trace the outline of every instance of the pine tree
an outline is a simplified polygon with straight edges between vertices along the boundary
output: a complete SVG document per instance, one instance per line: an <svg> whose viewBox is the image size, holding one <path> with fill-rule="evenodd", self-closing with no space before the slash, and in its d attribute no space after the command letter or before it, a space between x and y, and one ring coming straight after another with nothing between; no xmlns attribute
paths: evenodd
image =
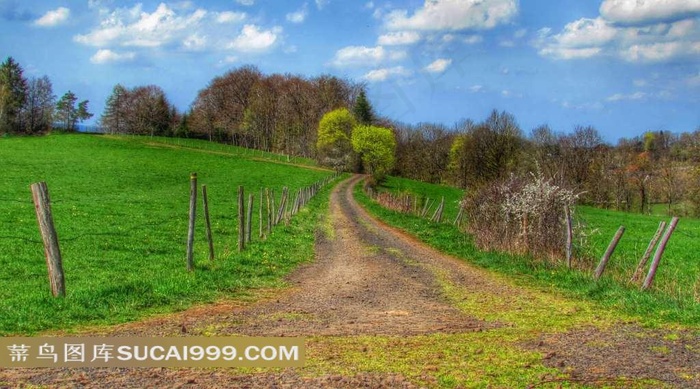
<svg viewBox="0 0 700 389"><path fill-rule="evenodd" d="M374 116L373 109L366 96L364 89L360 90L360 91L353 108L353 112L355 117L359 124L364 125L368 125L372 124L374 120Z"/></svg>
<svg viewBox="0 0 700 389"><path fill-rule="evenodd" d="M63 95L56 105L56 120L61 123L63 130L68 131L77 131L77 123L90 118L94 115L88 111L88 100L81 101L76 108L75 104L78 100L74 92L69 91Z"/></svg>
<svg viewBox="0 0 700 389"><path fill-rule="evenodd" d="M115 134L123 134L127 133L127 110L129 95L128 90L120 84L117 84L114 88L106 103L105 110L100 119L101 126L106 133Z"/></svg>
<svg viewBox="0 0 700 389"><path fill-rule="evenodd" d="M27 81L23 76L23 69L12 57L8 57L0 66L0 133L13 132L22 132L22 128L21 117L20 113L26 101L28 88Z"/></svg>

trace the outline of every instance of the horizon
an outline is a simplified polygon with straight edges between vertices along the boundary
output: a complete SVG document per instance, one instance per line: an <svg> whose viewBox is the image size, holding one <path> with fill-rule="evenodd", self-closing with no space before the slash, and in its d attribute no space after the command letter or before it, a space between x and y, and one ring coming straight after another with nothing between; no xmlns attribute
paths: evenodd
<svg viewBox="0 0 700 389"><path fill-rule="evenodd" d="M452 128L460 119L484 120L493 109L512 113L525 134L545 123L558 133L571 133L576 126L594 126L606 142L614 144L621 138L633 138L648 131L691 132L700 128L699 94L700 88L700 2L649 0L639 7L634 0L575 1L509 0L366 1L319 0L277 3L261 0L182 1L178 2L142 1L115 2L111 0L67 1L51 5L36 1L0 0L0 51L3 60L10 55L23 67L25 78L49 76L58 98L70 89L82 100L90 100L90 110L95 116L84 124L95 125L115 84L131 87L152 84L160 86L174 105L183 113L213 78L250 63L266 74L289 73L309 78L327 74L367 84L368 98L379 115L404 124L433 123Z"/></svg>

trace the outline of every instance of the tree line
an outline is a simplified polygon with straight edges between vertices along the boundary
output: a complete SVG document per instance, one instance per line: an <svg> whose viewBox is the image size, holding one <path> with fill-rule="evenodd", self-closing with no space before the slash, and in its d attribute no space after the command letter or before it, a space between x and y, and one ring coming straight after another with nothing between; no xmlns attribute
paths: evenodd
<svg viewBox="0 0 700 389"><path fill-rule="evenodd" d="M700 128L694 132L678 134L664 131L648 132L635 138L620 139L616 145L607 144L595 128L578 126L570 133L558 133L545 124L525 134L512 114L495 110L479 123L467 118L451 127L428 123L408 125L377 116L373 111L362 84L328 75L311 78L287 74L264 75L255 66L241 66L215 78L200 90L187 112L179 112L159 86L149 85L127 88L119 84L114 87L99 121L104 133L192 137L274 152L317 159L321 164L345 171L376 170L380 175L393 174L428 182L446 184L473 190L514 175L539 172L557 184L580 193L579 200L586 204L629 211L649 212L652 204L665 203L669 212L683 204L682 212L700 214ZM70 90L57 102L48 77L25 79L20 65L9 57L0 67L0 133L45 133L55 126L74 130L77 123L90 117L87 100L80 101ZM356 136L365 140L353 143L353 132L363 126ZM360 143L374 146L374 150L364 150ZM375 161L362 160L372 154Z"/></svg>
<svg viewBox="0 0 700 389"><path fill-rule="evenodd" d="M653 204L666 204L668 213L700 215L700 127L693 132L677 134L665 131L650 131L634 138L621 138L615 146L607 143L593 126L578 126L570 133L558 133L546 125L539 126L526 135L511 113L494 111L482 123L464 119L453 127L426 123L415 125L398 124L394 126L397 137L397 159L394 174L427 182L447 184L474 191L492 182L502 181L512 175L521 176L536 172L560 186L580 193L579 202L605 208L646 213L650 212Z"/></svg>
<svg viewBox="0 0 700 389"><path fill-rule="evenodd" d="M48 132L54 127L70 131L76 130L77 124L93 116L88 109L89 100L78 101L77 95L70 91L66 92L58 101L54 95L52 82L47 76L26 78L22 67L12 57L8 57L0 66L0 134L40 134Z"/></svg>

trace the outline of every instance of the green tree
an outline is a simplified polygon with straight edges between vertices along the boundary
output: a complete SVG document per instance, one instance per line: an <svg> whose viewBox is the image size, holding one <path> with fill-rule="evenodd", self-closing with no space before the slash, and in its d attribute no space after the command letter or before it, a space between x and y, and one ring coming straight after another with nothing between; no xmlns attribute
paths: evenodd
<svg viewBox="0 0 700 389"><path fill-rule="evenodd" d="M352 130L357 124L355 119L348 109L342 108L330 112L324 115L319 124L317 143L317 154L319 162L324 165L330 166L339 171L349 170L352 166L353 154L353 147L351 142Z"/></svg>
<svg viewBox="0 0 700 389"><path fill-rule="evenodd" d="M351 139L353 148L359 155L366 171L373 176L376 181L380 181L384 176L390 172L394 165L395 161L396 140L394 134L390 129L374 126L361 125L354 128Z"/></svg>
<svg viewBox="0 0 700 389"><path fill-rule="evenodd" d="M371 125L374 120L374 114L373 109L366 96L364 89L361 89L357 98L354 105L353 110L354 115L358 122L362 125Z"/></svg>
<svg viewBox="0 0 700 389"><path fill-rule="evenodd" d="M123 134L127 133L127 112L129 96L129 92L125 87L118 83L113 89L112 94L108 97L104 111L100 119L101 125L106 133L115 134Z"/></svg>
<svg viewBox="0 0 700 389"><path fill-rule="evenodd" d="M21 115L20 114L27 98L28 86L27 81L23 75L23 69L12 57L8 57L0 66L0 131L1 133L22 131Z"/></svg>
<svg viewBox="0 0 700 389"><path fill-rule="evenodd" d="M72 91L67 91L56 104L56 113L55 111L56 120L60 123L62 128L66 131L77 131L77 123L79 123L90 118L94 115L88 111L88 100L81 101L76 108L75 104L78 100L76 96Z"/></svg>

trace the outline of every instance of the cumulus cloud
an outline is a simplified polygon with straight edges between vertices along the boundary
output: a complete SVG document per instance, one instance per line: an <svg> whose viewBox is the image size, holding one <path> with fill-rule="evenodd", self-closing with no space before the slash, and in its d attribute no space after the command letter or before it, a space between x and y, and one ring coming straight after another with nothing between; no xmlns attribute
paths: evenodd
<svg viewBox="0 0 700 389"><path fill-rule="evenodd" d="M426 0L423 6L411 14L406 10L395 10L385 16L385 26L392 30L424 30L428 31L445 30L489 29L501 24L507 23L518 14L518 0Z"/></svg>
<svg viewBox="0 0 700 389"><path fill-rule="evenodd" d="M567 24L561 32L554 34L547 28L540 30L538 39L534 42L539 51L540 55L563 60L589 58L599 56L613 56L629 62L662 62L680 58L697 56L700 52L700 24L697 18L700 13L700 0L604 0L599 8L600 16L593 18L583 18Z"/></svg>
<svg viewBox="0 0 700 389"><path fill-rule="evenodd" d="M406 69L402 66L396 66L396 67L376 69L369 72L362 77L362 79L371 82L381 82L393 77L404 77L409 76L413 73L410 70Z"/></svg>
<svg viewBox="0 0 700 389"><path fill-rule="evenodd" d="M275 28L268 30L263 30L259 27L255 25L250 24L244 26L242 32L235 40L230 43L230 48L243 52L258 52L267 50L277 42L278 36L281 32L281 28Z"/></svg>
<svg viewBox="0 0 700 389"><path fill-rule="evenodd" d="M392 32L382 35L378 39L378 44L381 45L391 46L392 45L407 45L412 44L417 42L421 39L421 35L414 31L402 31L398 32Z"/></svg>
<svg viewBox="0 0 700 389"><path fill-rule="evenodd" d="M432 73L442 73L446 71L448 67L452 64L452 60L450 59L438 59L433 62L424 68L425 71Z"/></svg>
<svg viewBox="0 0 700 389"><path fill-rule="evenodd" d="M651 22L673 21L695 16L700 15L700 0L604 0L600 7L600 13L605 19L616 23L632 25L645 24Z"/></svg>
<svg viewBox="0 0 700 389"><path fill-rule="evenodd" d="M239 23L245 20L247 16L244 12L238 12L227 11L216 14L216 22L222 24Z"/></svg>
<svg viewBox="0 0 700 389"><path fill-rule="evenodd" d="M60 25L64 23L69 19L70 15L70 10L64 7L60 7L56 9L49 11L40 18L35 21L34 25L41 27L54 27Z"/></svg>
<svg viewBox="0 0 700 389"><path fill-rule="evenodd" d="M551 29L546 28L539 31L539 38L535 41L535 45L539 50L540 55L565 60L587 58L604 55L617 57L630 62L661 62L684 56L691 56L700 53L700 27L695 20L689 19L668 23L653 23L643 26L619 26L601 17L593 19L583 18L567 24L561 32L553 35Z"/></svg>
<svg viewBox="0 0 700 389"><path fill-rule="evenodd" d="M286 15L286 20L292 23L298 24L304 22L308 14L307 4L304 4L304 5L300 10L290 13Z"/></svg>
<svg viewBox="0 0 700 389"><path fill-rule="evenodd" d="M374 47L356 46L348 46L337 51L332 62L332 64L338 67L357 66L370 66L375 65L392 60L399 60L405 58L406 53L402 51L395 51L387 50L381 46Z"/></svg>
<svg viewBox="0 0 700 389"><path fill-rule="evenodd" d="M606 97L606 101L611 102L615 102L627 100L639 100L643 99L647 97L647 94L642 92L634 92L636 93L628 94L620 94L620 93L612 95L607 98Z"/></svg>
<svg viewBox="0 0 700 389"><path fill-rule="evenodd" d="M130 59L126 57L118 57L118 48L129 48L133 54L133 50L157 48L164 50L179 50L195 52L210 51L233 51L230 56L234 56L235 52L258 53L272 49L279 42L282 29L278 27L267 28L259 25L249 23L237 28L236 25L242 24L248 17L246 13L229 11L215 12L196 7L190 2L159 4L155 10L148 10L141 4L132 7L109 9L94 1L95 6L99 6L100 23L86 33L73 36L75 42L101 49L93 58L99 62Z"/></svg>
<svg viewBox="0 0 700 389"><path fill-rule="evenodd" d="M131 62L136 58L136 54L134 52L118 53L108 49L102 49L97 51L97 53L92 56L90 60L93 64L103 64L123 62Z"/></svg>

